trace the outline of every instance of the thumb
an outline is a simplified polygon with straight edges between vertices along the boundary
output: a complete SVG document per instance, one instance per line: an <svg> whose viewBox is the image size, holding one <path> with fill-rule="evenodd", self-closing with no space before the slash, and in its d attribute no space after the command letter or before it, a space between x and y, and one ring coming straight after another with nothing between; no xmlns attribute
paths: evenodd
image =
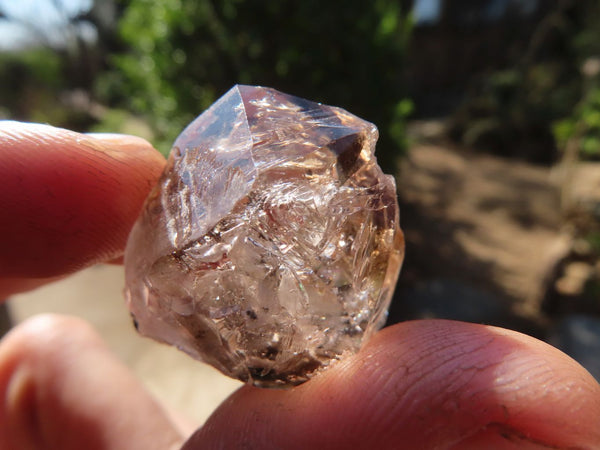
<svg viewBox="0 0 600 450"><path fill-rule="evenodd" d="M600 448L600 385L578 364L560 351L532 338L512 331L472 324L447 321L421 321L403 323L385 329L374 337L360 353L340 363L306 383L287 391L268 391L247 386L234 393L183 448L330 449L352 449L549 448Z"/></svg>

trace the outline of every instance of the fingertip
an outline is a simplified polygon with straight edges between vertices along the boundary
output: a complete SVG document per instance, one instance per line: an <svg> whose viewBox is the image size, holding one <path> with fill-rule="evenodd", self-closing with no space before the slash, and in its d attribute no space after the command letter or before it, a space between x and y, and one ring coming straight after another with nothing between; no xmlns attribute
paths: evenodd
<svg viewBox="0 0 600 450"><path fill-rule="evenodd" d="M72 272L88 265L121 257L128 235L147 195L158 179L165 165L165 159L147 142L137 137L110 135L85 135L45 125L10 122L0 122L0 177L3 181L3 188L0 194L0 208L7 220L0 221L0 232L5 242L0 251L0 275L13 278L46 278Z"/></svg>

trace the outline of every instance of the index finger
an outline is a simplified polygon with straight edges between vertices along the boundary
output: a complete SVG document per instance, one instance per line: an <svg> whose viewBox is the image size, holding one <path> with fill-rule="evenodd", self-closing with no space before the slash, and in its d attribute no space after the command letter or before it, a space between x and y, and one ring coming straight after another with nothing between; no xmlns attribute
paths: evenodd
<svg viewBox="0 0 600 450"><path fill-rule="evenodd" d="M16 280L57 277L101 261L111 260L121 255L131 228L150 189L154 186L164 167L165 158L145 140L131 136L107 135L86 135L45 125L0 121L0 178L2 185L0 192L0 234L4 242L0 249L0 278Z"/></svg>

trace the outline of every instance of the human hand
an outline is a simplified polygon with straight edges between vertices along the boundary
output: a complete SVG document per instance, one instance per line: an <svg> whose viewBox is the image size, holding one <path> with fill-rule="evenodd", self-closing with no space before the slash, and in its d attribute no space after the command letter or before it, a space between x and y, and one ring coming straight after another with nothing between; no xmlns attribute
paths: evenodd
<svg viewBox="0 0 600 450"><path fill-rule="evenodd" d="M329 449L508 448L600 448L600 386L581 366L559 351L535 339L507 330L451 321L419 321L399 324L380 331L358 355L345 359L307 383L289 390L265 390L245 385L224 402L207 422L188 439L183 448ZM93 263L118 259L144 199L164 167L164 158L142 139L119 136L90 137L45 126L0 122L0 198L2 247L0 251L0 298L63 276ZM111 355L88 325L77 319L54 316L43 316L29 320L12 331L0 343L0 448L13 449L131 449L176 448L184 443L187 432L177 427L167 412L144 390L129 371Z"/></svg>

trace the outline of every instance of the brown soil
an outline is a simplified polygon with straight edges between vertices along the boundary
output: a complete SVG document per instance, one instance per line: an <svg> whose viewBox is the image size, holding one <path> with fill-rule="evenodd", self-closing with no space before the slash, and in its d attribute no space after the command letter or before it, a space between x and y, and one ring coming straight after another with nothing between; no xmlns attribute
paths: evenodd
<svg viewBox="0 0 600 450"><path fill-rule="evenodd" d="M569 238L561 229L558 189L552 181L551 168L469 152L442 145L419 145L411 149L409 156L403 161L398 186L401 204L401 223L406 235L407 254L400 283L406 285L428 278L441 277L461 280L494 293L510 303L513 313L523 317L538 318L546 279L554 264L569 249Z"/></svg>

